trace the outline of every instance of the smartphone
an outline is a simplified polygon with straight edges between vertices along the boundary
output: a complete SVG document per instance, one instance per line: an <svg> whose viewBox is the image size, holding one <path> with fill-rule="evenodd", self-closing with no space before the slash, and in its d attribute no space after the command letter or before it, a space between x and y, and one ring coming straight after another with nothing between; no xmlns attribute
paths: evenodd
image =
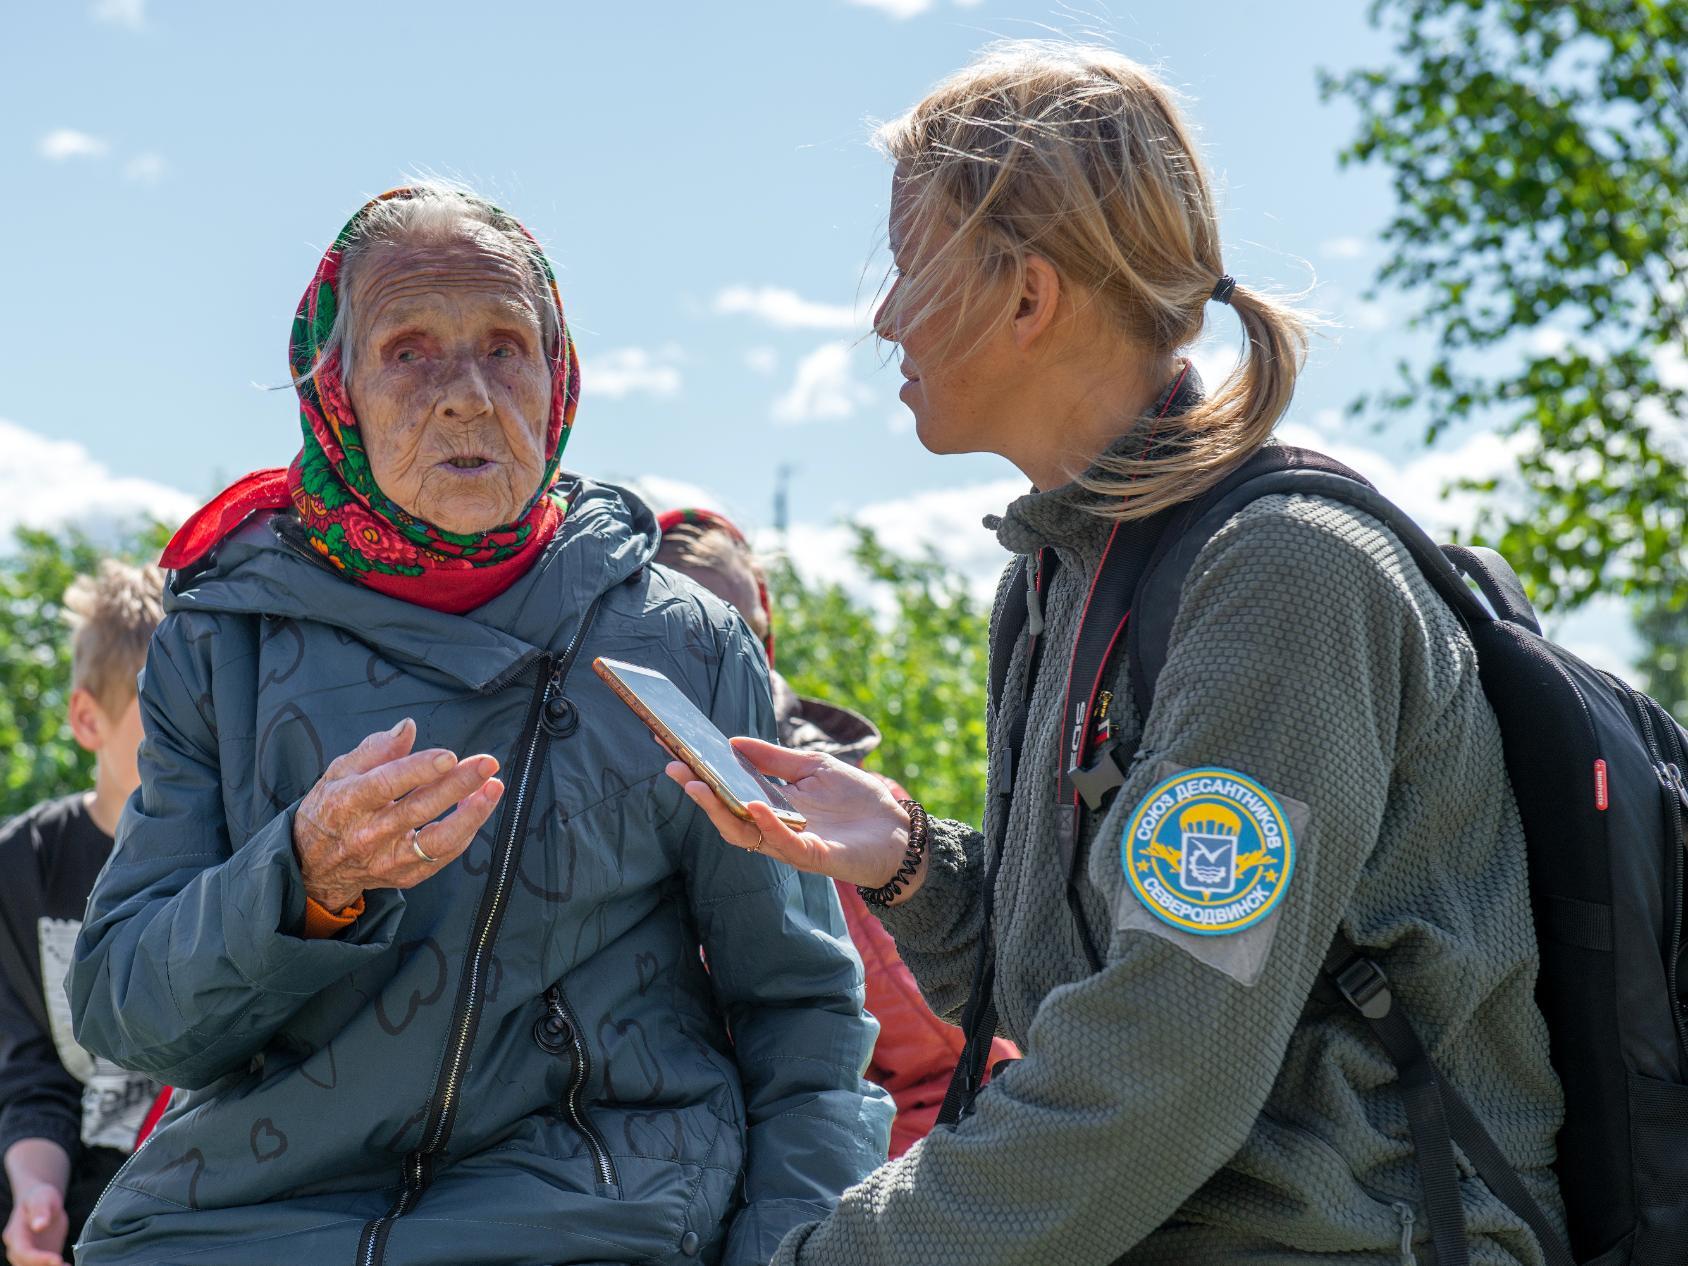
<svg viewBox="0 0 1688 1266"><path fill-rule="evenodd" d="M676 758L690 768L736 816L750 821L747 803L760 800L770 805L778 819L797 830L806 825L806 819L787 800L776 785L747 762L706 715L662 672L599 656L592 664L595 671L652 731Z"/></svg>

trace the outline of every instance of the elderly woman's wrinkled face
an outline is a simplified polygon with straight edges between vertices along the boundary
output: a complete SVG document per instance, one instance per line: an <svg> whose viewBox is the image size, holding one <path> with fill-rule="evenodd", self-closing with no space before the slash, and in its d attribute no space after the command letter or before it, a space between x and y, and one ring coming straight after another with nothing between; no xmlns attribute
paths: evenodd
<svg viewBox="0 0 1688 1266"><path fill-rule="evenodd" d="M548 458L545 444L552 383L543 328L522 263L513 257L496 231L468 222L447 239L377 245L359 260L350 287L351 374L346 383L379 488L403 509L451 533L479 533L515 520L536 491Z"/></svg>

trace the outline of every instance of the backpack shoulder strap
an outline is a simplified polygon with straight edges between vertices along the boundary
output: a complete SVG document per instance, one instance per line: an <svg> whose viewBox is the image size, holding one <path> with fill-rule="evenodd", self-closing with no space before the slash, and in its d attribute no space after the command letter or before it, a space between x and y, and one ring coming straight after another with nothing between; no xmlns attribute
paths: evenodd
<svg viewBox="0 0 1688 1266"><path fill-rule="evenodd" d="M1035 681L1042 633L1041 588L1053 566L1053 554L1041 559L1035 572L1028 556L1018 556L1002 576L996 620L991 635L988 692L995 733L991 754L996 795L1000 801L987 839L982 926L972 983L962 1017L964 1044L936 1120L940 1126L954 1126L971 1108L985 1075L997 1018L994 996L995 956L992 932L994 894L1008 812L1026 726L1030 690ZM1028 660L1020 698L1006 698L1007 680L1014 652L1024 641Z"/></svg>
<svg viewBox="0 0 1688 1266"><path fill-rule="evenodd" d="M1030 614L1027 590L1028 559L1026 555L1018 555L1008 566L999 583L1001 606L990 639L988 688L990 705L993 711L1000 706L1013 652L1026 629Z"/></svg>
<svg viewBox="0 0 1688 1266"><path fill-rule="evenodd" d="M1535 627L1534 614L1512 569L1494 552L1451 547L1446 553L1411 519L1358 474L1330 458L1308 450L1271 445L1258 452L1212 490L1179 512L1167 527L1138 585L1127 635L1136 709L1146 723L1159 673L1164 666L1185 579L1198 554L1227 521L1251 502L1275 494L1315 494L1346 504L1379 520L1405 545L1425 577L1468 627L1498 618ZM1461 1266L1469 1260L1453 1150L1456 1140L1491 1190L1531 1227L1550 1266L1574 1266L1569 1251L1476 1115L1434 1066L1405 1013L1395 1004L1383 971L1339 935L1323 974L1350 1007L1364 1019L1394 1063L1414 1142L1427 1214L1439 1264ZM1492 615L1462 579L1461 570L1470 572L1495 610Z"/></svg>
<svg viewBox="0 0 1688 1266"><path fill-rule="evenodd" d="M1185 579L1197 556L1217 532L1238 512L1262 497L1280 494L1316 495L1341 502L1376 517L1405 545L1421 570L1439 594L1466 624L1486 622L1494 618L1466 585L1454 563L1416 523L1349 467L1309 450L1273 445L1264 448L1208 493L1183 509L1165 532L1138 585L1127 640L1135 706L1141 721L1148 717L1158 677L1165 664ZM1513 575L1512 581L1522 602L1522 589Z"/></svg>

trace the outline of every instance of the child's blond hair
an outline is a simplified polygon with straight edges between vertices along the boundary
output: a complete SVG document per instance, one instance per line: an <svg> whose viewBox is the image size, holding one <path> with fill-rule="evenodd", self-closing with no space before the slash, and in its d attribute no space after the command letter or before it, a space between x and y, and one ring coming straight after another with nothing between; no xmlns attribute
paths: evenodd
<svg viewBox="0 0 1688 1266"><path fill-rule="evenodd" d="M140 567L106 559L95 575L79 575L65 592L64 608L71 631L72 689L87 689L110 718L120 718L136 694L136 678L145 661L148 643L162 616L162 574L157 567Z"/></svg>

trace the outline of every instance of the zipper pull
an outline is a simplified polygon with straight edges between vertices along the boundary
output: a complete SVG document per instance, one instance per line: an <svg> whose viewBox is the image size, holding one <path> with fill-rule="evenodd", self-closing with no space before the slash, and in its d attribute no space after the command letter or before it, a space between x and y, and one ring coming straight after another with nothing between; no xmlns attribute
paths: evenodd
<svg viewBox="0 0 1688 1266"><path fill-rule="evenodd" d="M540 722L553 738L568 738L578 729L579 723L578 709L568 697L562 693L563 675L562 665L553 659L545 689Z"/></svg>
<svg viewBox="0 0 1688 1266"><path fill-rule="evenodd" d="M1111 719L1109 715L1113 700L1112 692L1103 688L1099 695L1093 718L1095 730L1095 743L1099 744L1107 742L1112 736Z"/></svg>
<svg viewBox="0 0 1688 1266"><path fill-rule="evenodd" d="M572 1040L571 1027L562 1006L560 990L554 985L546 989L544 999L548 1014L537 1020L534 1026L534 1037L537 1044L547 1051L554 1054L568 1046Z"/></svg>
<svg viewBox="0 0 1688 1266"><path fill-rule="evenodd" d="M1682 771L1675 765L1661 761L1655 767L1660 783L1667 792L1672 793L1685 812L1688 812L1688 785L1685 785Z"/></svg>

